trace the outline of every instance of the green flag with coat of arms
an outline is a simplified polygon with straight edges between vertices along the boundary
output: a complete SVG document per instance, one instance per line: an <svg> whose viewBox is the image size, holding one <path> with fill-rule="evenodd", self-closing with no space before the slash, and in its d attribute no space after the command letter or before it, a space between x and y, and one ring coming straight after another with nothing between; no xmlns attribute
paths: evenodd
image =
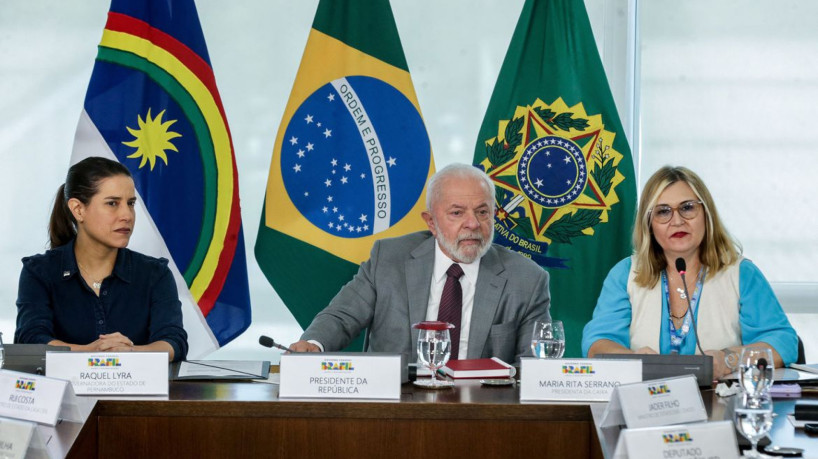
<svg viewBox="0 0 818 459"><path fill-rule="evenodd" d="M533 259L550 272L551 314L553 319L563 321L566 334L565 357L579 357L582 329L590 319L605 276L614 264L631 253L631 233L636 203L635 178L632 158L596 46L583 0L526 0L478 136L473 162L491 177L497 190L497 212L495 218L495 241Z"/></svg>

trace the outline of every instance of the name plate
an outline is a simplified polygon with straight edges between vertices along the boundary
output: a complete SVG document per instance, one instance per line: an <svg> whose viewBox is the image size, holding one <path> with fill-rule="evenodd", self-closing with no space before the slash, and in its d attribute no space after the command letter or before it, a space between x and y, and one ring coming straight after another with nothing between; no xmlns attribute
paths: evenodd
<svg viewBox="0 0 818 459"><path fill-rule="evenodd" d="M622 432L614 455L614 459L697 458L728 459L736 459L740 456L736 441L735 430L731 421L719 421L706 423L636 429L627 429Z"/></svg>
<svg viewBox="0 0 818 459"><path fill-rule="evenodd" d="M521 363L520 400L525 401L608 401L614 389L622 384L637 382L642 380L642 362L638 360L582 359L540 359L523 357Z"/></svg>
<svg viewBox="0 0 818 459"><path fill-rule="evenodd" d="M168 395L168 355L163 352L135 352L113 353L75 352L46 352L46 372L48 376L70 381L76 395Z"/></svg>
<svg viewBox="0 0 818 459"><path fill-rule="evenodd" d="M402 360L400 354L374 353L301 353L281 355L280 366L280 398L399 399L400 393Z"/></svg>
<svg viewBox="0 0 818 459"><path fill-rule="evenodd" d="M602 427L625 424L629 429L706 421L707 415L695 376L690 375L678 377L623 385L616 388L600 423Z"/></svg>
<svg viewBox="0 0 818 459"><path fill-rule="evenodd" d="M64 396L68 387L67 381L23 373L5 370L0 370L0 416L19 420L30 421L54 426L57 422Z"/></svg>
<svg viewBox="0 0 818 459"><path fill-rule="evenodd" d="M0 458L7 459L25 459L27 450L35 431L36 424L28 422L16 421L9 419L4 419L0 418Z"/></svg>

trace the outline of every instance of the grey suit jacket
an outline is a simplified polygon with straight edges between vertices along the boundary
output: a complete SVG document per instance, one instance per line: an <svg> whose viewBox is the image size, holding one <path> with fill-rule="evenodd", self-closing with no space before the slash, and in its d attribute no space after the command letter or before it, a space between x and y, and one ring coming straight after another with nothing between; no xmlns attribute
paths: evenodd
<svg viewBox="0 0 818 459"><path fill-rule="evenodd" d="M320 341L326 351L335 351L345 348L365 327L370 329L370 351L404 353L414 362L417 358L416 343L418 331L411 328L412 324L425 320L435 253L435 240L430 232L424 231L396 238L379 240L374 244L369 260L363 263L355 277L345 285L325 309L316 316L300 339ZM531 332L535 321L549 318L549 304L548 273L530 260L503 247L494 244L480 261L469 335L468 358L482 358L495 356L512 364L523 355L530 355Z"/></svg>

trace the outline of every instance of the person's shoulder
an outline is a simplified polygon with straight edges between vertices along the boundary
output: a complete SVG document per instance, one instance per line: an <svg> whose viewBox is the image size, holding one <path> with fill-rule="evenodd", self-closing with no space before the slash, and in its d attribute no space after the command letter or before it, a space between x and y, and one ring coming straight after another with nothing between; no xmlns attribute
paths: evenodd
<svg viewBox="0 0 818 459"><path fill-rule="evenodd" d="M734 264L727 267L726 269L734 269L738 268L739 272L742 277L751 276L757 276L764 277L763 273L759 267L748 258L740 257Z"/></svg>
<svg viewBox="0 0 818 459"><path fill-rule="evenodd" d="M123 256L130 258L131 262L136 266L144 268L146 267L150 269L163 270L167 268L169 261L163 257L159 257L159 258L144 254L127 248L119 249L123 252Z"/></svg>
<svg viewBox="0 0 818 459"><path fill-rule="evenodd" d="M63 255L66 249L66 246L61 246L56 248L50 249L43 253L33 255L21 258L21 260L24 267L31 270L40 271L46 270L50 267L56 267L58 270L62 263Z"/></svg>
<svg viewBox="0 0 818 459"><path fill-rule="evenodd" d="M632 268L633 264L633 256L629 256L624 258L618 262L611 268L610 272L630 272Z"/></svg>
<svg viewBox="0 0 818 459"><path fill-rule="evenodd" d="M522 254L495 243L493 243L487 254L492 253L497 256L506 269L519 271L536 273L537 272L544 272L543 268L531 259Z"/></svg>

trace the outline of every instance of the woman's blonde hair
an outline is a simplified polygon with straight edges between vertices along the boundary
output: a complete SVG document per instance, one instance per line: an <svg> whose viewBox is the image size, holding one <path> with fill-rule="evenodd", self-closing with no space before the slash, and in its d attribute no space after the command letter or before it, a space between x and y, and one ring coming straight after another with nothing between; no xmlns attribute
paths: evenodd
<svg viewBox="0 0 818 459"><path fill-rule="evenodd" d="M700 177L687 168L663 166L649 178L643 189L634 227L633 242L635 254L635 281L640 287L652 288L658 282L661 271L666 268L667 262L662 249L652 234L651 221L651 213L663 191L671 185L680 181L686 183L703 204L705 219L705 234L699 249L700 262L713 274L737 261L741 253L741 246L729 234L720 219L711 194Z"/></svg>

